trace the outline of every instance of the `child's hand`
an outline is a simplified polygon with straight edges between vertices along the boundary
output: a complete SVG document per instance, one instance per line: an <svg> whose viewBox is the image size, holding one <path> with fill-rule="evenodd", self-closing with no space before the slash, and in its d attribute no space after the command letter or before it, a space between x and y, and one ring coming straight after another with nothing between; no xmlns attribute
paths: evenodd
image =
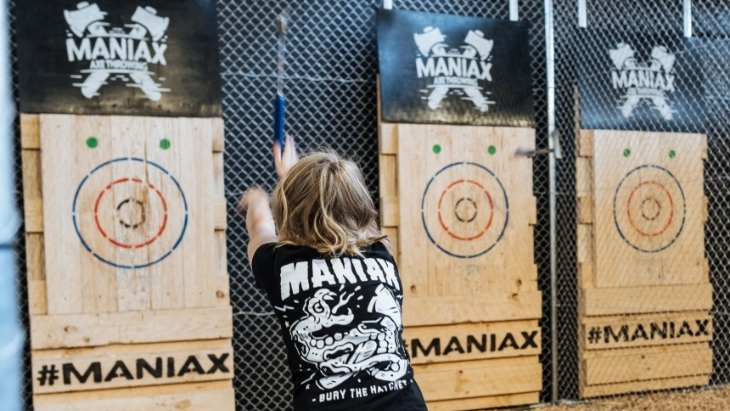
<svg viewBox="0 0 730 411"><path fill-rule="evenodd" d="M273 150L274 161L277 174L281 178L285 175L288 170L299 160L293 138L287 134L285 144L283 151L281 149L278 141L274 143Z"/></svg>
<svg viewBox="0 0 730 411"><path fill-rule="evenodd" d="M240 212L245 215L251 205L259 201L264 201L268 203L269 199L268 195L265 191L258 187L252 187L246 191L236 205L236 209Z"/></svg>

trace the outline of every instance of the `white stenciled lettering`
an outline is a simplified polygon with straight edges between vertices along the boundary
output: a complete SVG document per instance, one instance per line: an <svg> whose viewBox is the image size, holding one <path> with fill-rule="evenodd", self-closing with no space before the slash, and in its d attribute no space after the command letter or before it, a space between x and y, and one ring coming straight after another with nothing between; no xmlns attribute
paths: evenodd
<svg viewBox="0 0 730 411"><path fill-rule="evenodd" d="M308 280L308 272L309 264L306 262L291 263L282 267L280 273L281 281L280 285L281 289L281 295L282 301L291 295L295 295L303 291L309 290L310 286Z"/></svg>
<svg viewBox="0 0 730 411"><path fill-rule="evenodd" d="M382 259L376 259L382 267L385 274L386 282L393 287L400 290L400 286L395 270L395 266L391 263Z"/></svg>
<svg viewBox="0 0 730 411"><path fill-rule="evenodd" d="M325 260L317 259L312 261L312 284L313 288L320 288L325 284L329 285L333 285L337 284L334 277L330 272Z"/></svg>
<svg viewBox="0 0 730 411"><path fill-rule="evenodd" d="M346 258L335 258L331 260L332 268L336 277L338 282L342 284L347 282L352 283L356 283L357 281L352 269L352 263L350 259Z"/></svg>
<svg viewBox="0 0 730 411"><path fill-rule="evenodd" d="M367 273L372 281L379 281L385 284L385 279L384 274L380 267L375 259L371 258L365 258L364 262L367 268Z"/></svg>

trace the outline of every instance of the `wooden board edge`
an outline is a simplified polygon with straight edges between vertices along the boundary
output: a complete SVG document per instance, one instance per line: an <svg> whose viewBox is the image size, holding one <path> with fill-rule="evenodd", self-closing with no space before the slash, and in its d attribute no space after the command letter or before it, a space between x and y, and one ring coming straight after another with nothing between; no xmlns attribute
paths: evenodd
<svg viewBox="0 0 730 411"><path fill-rule="evenodd" d="M498 408L537 404L539 401L539 391L514 394L509 394L494 396L463 399L452 400L432 401L427 403L429 411L450 411L469 410Z"/></svg>
<svg viewBox="0 0 730 411"><path fill-rule="evenodd" d="M37 395L33 396L34 407L36 411L71 411L86 410L127 411L133 409L148 411L179 411L183 410L230 411L235 411L235 395L231 380L203 383L181 384L167 386L161 386L107 390L100 392L89 392Z"/></svg>
<svg viewBox="0 0 730 411"><path fill-rule="evenodd" d="M710 374L693 376L653 380L623 383L587 386L582 383L580 387L580 398L587 398L640 392L657 391L671 389L697 387L709 385Z"/></svg>

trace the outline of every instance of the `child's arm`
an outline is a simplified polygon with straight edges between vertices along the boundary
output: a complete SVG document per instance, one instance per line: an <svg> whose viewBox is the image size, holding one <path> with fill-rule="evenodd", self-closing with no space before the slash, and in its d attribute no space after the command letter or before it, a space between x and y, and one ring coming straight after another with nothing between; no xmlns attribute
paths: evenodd
<svg viewBox="0 0 730 411"><path fill-rule="evenodd" d="M264 244L278 241L275 229L273 214L269 205L269 198L267 194L259 188L254 187L248 190L243 196L236 207L240 211L246 215L246 227L249 234L248 253L249 264L252 264L253 257L257 249Z"/></svg>

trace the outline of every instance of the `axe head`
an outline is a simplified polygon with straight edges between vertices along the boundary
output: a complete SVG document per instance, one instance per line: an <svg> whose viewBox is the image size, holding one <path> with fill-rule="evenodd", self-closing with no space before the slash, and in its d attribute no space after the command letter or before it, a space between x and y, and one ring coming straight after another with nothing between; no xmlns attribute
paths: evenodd
<svg viewBox="0 0 730 411"><path fill-rule="evenodd" d="M145 27L154 41L156 41L163 37L169 25L169 18L157 16L155 8L149 7L143 8L138 6L131 20L135 23L137 23Z"/></svg>
<svg viewBox="0 0 730 411"><path fill-rule="evenodd" d="M71 30L76 36L81 37L88 26L95 22L103 20L106 14L100 10L97 4L90 4L87 2L81 2L77 4L77 10L70 11L68 10L64 10L64 17Z"/></svg>
<svg viewBox="0 0 730 411"><path fill-rule="evenodd" d="M619 43L616 49L609 49L609 55L614 65L617 70L621 70L623 67L625 61L629 59L634 57L634 52L631 46L625 43Z"/></svg>
<svg viewBox="0 0 730 411"><path fill-rule="evenodd" d="M484 60L490 56L494 41L489 39L484 38L483 32L476 30L470 30L467 35L465 39L465 43L471 46L475 49L480 56L481 60Z"/></svg>
<svg viewBox="0 0 730 411"><path fill-rule="evenodd" d="M431 49L435 45L444 41L446 36L441 33L440 29L437 28L435 29L431 27L426 27L423 33L420 34L414 33L414 39L420 53L424 56L428 56Z"/></svg>
<svg viewBox="0 0 730 411"><path fill-rule="evenodd" d="M652 49L651 56L654 60L658 61L664 69L667 72L671 71L676 59L674 55L668 52L666 48L662 46L657 46Z"/></svg>

